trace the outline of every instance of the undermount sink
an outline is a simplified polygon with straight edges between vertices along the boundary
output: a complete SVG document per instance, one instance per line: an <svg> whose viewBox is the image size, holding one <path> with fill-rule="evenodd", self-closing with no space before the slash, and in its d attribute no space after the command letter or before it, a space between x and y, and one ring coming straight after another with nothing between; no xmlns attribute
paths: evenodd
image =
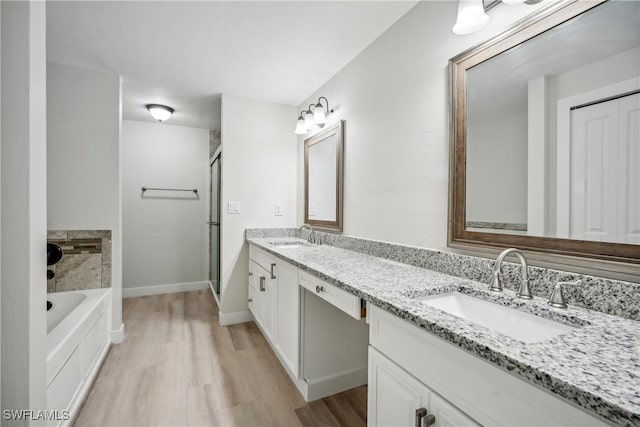
<svg viewBox="0 0 640 427"><path fill-rule="evenodd" d="M301 241L278 241L276 242L270 242L269 244L271 245L283 247L304 247L311 246L311 244Z"/></svg>
<svg viewBox="0 0 640 427"><path fill-rule="evenodd" d="M541 342L569 332L575 329L574 327L484 300L458 292L417 298L421 303L444 311L455 316L486 327L497 332L528 343Z"/></svg>

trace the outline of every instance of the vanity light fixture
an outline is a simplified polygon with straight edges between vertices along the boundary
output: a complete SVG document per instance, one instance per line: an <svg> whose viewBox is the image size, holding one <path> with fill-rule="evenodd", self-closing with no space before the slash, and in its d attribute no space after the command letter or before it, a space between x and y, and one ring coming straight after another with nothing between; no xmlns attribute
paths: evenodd
<svg viewBox="0 0 640 427"><path fill-rule="evenodd" d="M489 16L485 12L483 0L459 0L458 6L457 21L453 27L453 31L455 34L462 35L469 34L479 30L488 24L489 20Z"/></svg>
<svg viewBox="0 0 640 427"><path fill-rule="evenodd" d="M298 118L296 127L294 133L303 135L307 133L307 130L305 126L305 122L304 113L305 113L303 110Z"/></svg>
<svg viewBox="0 0 640 427"><path fill-rule="evenodd" d="M329 108L329 104L326 97L320 97L317 102L317 103L309 105L308 109L301 112L297 120L297 124L294 132L297 134L304 135L311 129L316 126L322 127L326 124L328 115L334 112L334 110ZM326 104L326 107L322 102L323 99Z"/></svg>
<svg viewBox="0 0 640 427"><path fill-rule="evenodd" d="M332 110L329 111L329 105L328 101L326 97L320 97L313 111L314 113L314 120L317 125L322 125L326 124L327 116L334 111ZM326 103L326 109L321 102L323 99Z"/></svg>
<svg viewBox="0 0 640 427"><path fill-rule="evenodd" d="M311 107L314 105L310 105L308 110L306 112L304 117L305 127L307 130L311 130L316 125L314 121L314 116Z"/></svg>
<svg viewBox="0 0 640 427"><path fill-rule="evenodd" d="M472 33L481 29L489 23L489 17L485 12L502 2L508 5L524 4L529 5L534 5L539 3L544 0L490 0L485 2L485 0L459 0L458 5L458 9L457 20L453 28L453 33L460 35L464 35Z"/></svg>
<svg viewBox="0 0 640 427"><path fill-rule="evenodd" d="M164 105L158 104L147 104L146 107L149 112L157 121L162 122L166 120L174 113L174 109L170 107Z"/></svg>

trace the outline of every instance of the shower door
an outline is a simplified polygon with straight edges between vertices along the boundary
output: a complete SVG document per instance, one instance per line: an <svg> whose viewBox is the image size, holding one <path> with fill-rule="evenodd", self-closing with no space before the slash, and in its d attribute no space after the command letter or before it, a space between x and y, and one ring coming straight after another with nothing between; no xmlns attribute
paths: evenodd
<svg viewBox="0 0 640 427"><path fill-rule="evenodd" d="M209 271L209 278L214 288L216 294L220 295L220 203L221 181L221 153L210 163L210 198L209 233L209 262L210 266Z"/></svg>

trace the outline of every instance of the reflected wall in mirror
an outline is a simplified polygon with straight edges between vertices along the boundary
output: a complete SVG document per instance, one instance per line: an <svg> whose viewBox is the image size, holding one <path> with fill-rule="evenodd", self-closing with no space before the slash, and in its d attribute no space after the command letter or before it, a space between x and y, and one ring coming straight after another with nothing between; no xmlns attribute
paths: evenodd
<svg viewBox="0 0 640 427"><path fill-rule="evenodd" d="M319 228L337 231L342 231L342 192L344 128L344 120L339 123L305 140L305 222Z"/></svg>
<svg viewBox="0 0 640 427"><path fill-rule="evenodd" d="M577 1L548 7L499 36L452 59L450 64L452 83L452 152L450 224L450 243L488 244L635 262L640 262L640 105L640 1Z"/></svg>

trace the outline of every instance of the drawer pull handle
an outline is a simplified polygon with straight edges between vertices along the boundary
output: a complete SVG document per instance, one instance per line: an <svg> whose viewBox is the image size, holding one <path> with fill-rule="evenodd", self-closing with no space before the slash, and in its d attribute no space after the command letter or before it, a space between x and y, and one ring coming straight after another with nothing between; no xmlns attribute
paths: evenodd
<svg viewBox="0 0 640 427"><path fill-rule="evenodd" d="M271 279L276 279L275 272L276 263L271 263L270 273L271 277Z"/></svg>
<svg viewBox="0 0 640 427"><path fill-rule="evenodd" d="M248 301L250 303L254 302L253 301L253 299L249 298Z"/></svg>
<svg viewBox="0 0 640 427"><path fill-rule="evenodd" d="M422 407L417 409L415 415L415 427L427 427L435 424L436 419L433 414L429 414L426 408Z"/></svg>
<svg viewBox="0 0 640 427"><path fill-rule="evenodd" d="M265 284L266 277L262 276L260 277L260 281L259 288L260 286L260 291L264 292L266 289L264 284Z"/></svg>
<svg viewBox="0 0 640 427"><path fill-rule="evenodd" d="M318 294L324 291L324 287L322 286L320 286L316 285L316 291Z"/></svg>
<svg viewBox="0 0 640 427"><path fill-rule="evenodd" d="M253 272L250 271L248 274L250 277L253 276Z"/></svg>

